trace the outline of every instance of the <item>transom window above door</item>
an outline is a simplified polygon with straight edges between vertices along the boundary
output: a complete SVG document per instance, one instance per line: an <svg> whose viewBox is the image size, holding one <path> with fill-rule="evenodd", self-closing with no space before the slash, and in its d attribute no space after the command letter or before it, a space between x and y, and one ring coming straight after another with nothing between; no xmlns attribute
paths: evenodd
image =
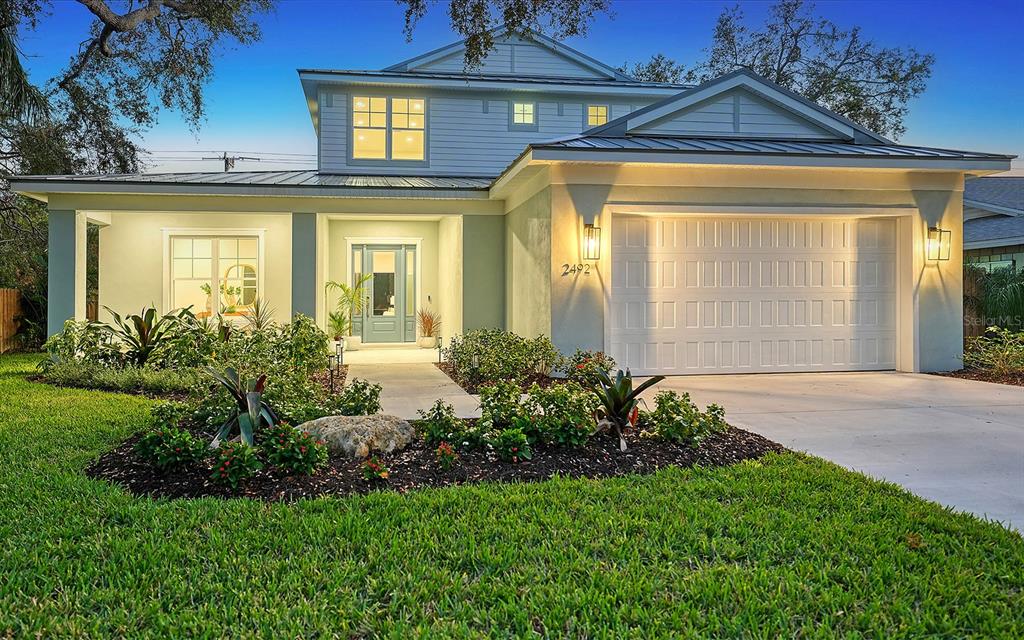
<svg viewBox="0 0 1024 640"><path fill-rule="evenodd" d="M420 161L425 160L426 100L421 98L396 98L365 96L354 96L352 100L352 158L358 160L387 160Z"/></svg>
<svg viewBox="0 0 1024 640"><path fill-rule="evenodd" d="M255 236L171 236L170 241L170 300L172 308L191 307L196 317L207 317L222 313L228 315L241 315L249 309L259 296L259 238Z"/></svg>

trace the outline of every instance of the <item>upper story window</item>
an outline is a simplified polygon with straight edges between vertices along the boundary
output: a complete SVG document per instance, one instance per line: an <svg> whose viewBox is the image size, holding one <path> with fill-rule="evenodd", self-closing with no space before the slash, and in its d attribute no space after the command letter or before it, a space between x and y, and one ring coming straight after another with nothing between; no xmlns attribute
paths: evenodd
<svg viewBox="0 0 1024 640"><path fill-rule="evenodd" d="M535 104L531 102L515 102L513 105L513 114L512 123L516 125L531 125L535 124Z"/></svg>
<svg viewBox="0 0 1024 640"><path fill-rule="evenodd" d="M590 127L602 125L608 122L608 105L587 105L587 125Z"/></svg>
<svg viewBox="0 0 1024 640"><path fill-rule="evenodd" d="M352 106L352 159L387 160L425 160L425 134L426 104L424 99L414 98L397 98L354 96Z"/></svg>

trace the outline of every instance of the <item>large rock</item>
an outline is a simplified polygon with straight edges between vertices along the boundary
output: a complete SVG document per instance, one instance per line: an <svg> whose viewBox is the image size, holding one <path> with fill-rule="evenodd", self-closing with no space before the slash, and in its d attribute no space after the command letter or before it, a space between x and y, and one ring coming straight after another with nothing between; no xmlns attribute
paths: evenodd
<svg viewBox="0 0 1024 640"><path fill-rule="evenodd" d="M340 452L355 458L364 458L374 453L388 453L405 448L416 436L415 429L406 421L394 416L378 414L362 416L328 416L301 424L298 428L325 442L331 451Z"/></svg>

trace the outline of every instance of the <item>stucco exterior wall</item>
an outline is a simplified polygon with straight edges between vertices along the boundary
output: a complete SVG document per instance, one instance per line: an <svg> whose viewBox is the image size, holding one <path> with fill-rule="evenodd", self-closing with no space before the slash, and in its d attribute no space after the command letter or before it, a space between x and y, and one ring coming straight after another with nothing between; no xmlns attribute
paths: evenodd
<svg viewBox="0 0 1024 640"><path fill-rule="evenodd" d="M552 229L551 188L545 188L508 212L505 217L506 266L505 275L506 309L506 329L524 336L551 335L552 321L552 278L551 274L552 248Z"/></svg>
<svg viewBox="0 0 1024 640"><path fill-rule="evenodd" d="M101 306L108 306L120 313L137 313L142 307L153 305L165 313L164 292L169 285L164 269L164 229L181 229L224 230L237 229L264 229L264 286L261 296L275 311L277 321L287 321L291 314L291 214L161 213L148 212L118 212L110 214L110 224L100 229L99 286L100 320L110 319Z"/></svg>
<svg viewBox="0 0 1024 640"><path fill-rule="evenodd" d="M463 290L463 324L465 330L484 328L501 328L505 326L505 220L499 216L463 216L463 248L462 252Z"/></svg>
<svg viewBox="0 0 1024 640"><path fill-rule="evenodd" d="M464 216L450 216L441 219L438 223L438 237L439 257L438 266L439 308L441 319L441 335L446 345L448 339L463 332L463 222Z"/></svg>
<svg viewBox="0 0 1024 640"><path fill-rule="evenodd" d="M580 167L553 171L550 186L552 245L550 259L551 303L551 334L555 345L565 353L577 347L605 348L605 296L610 287L611 216L616 207L668 211L675 207L708 215L746 207L788 207L807 215L815 215L815 208L832 211L837 207L901 207L913 213L901 217L899 313L899 365L900 370L940 371L959 368L962 343L962 175L955 173L872 172L843 170L740 170L723 168L675 169L647 168L643 170ZM580 260L582 224L592 221L602 228L602 255L589 274L562 275L562 264ZM924 243L929 225L953 230L950 261L925 261Z"/></svg>

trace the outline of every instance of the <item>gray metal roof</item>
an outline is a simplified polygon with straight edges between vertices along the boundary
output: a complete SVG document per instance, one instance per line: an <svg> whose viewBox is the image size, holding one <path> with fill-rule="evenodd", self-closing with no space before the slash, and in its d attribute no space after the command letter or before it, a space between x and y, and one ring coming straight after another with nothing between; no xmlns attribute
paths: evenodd
<svg viewBox="0 0 1024 640"><path fill-rule="evenodd" d="M992 205L1016 211L1024 215L1024 176L1015 176L1002 177L996 176L971 179L965 182L964 199L975 204Z"/></svg>
<svg viewBox="0 0 1024 640"><path fill-rule="evenodd" d="M36 175L16 176L15 182L34 181L80 183L156 184L178 185L183 184L259 186L276 186L322 188L335 188L410 189L487 190L493 179L474 177L391 176L350 175L324 174L313 170L299 171L263 171L128 174L70 175Z"/></svg>
<svg viewBox="0 0 1024 640"><path fill-rule="evenodd" d="M1016 240L1010 244L1017 244L1024 235L1024 216L998 215L964 221L964 243L983 242L1005 239L1009 241Z"/></svg>
<svg viewBox="0 0 1024 640"><path fill-rule="evenodd" d="M631 135L623 137L582 135L564 139L534 144L533 149L574 149L587 150L749 154L799 156L878 157L928 158L945 159L1009 159L1013 156L923 147L896 145L872 145L848 143L750 139L675 137Z"/></svg>
<svg viewBox="0 0 1024 640"><path fill-rule="evenodd" d="M322 69L298 69L299 74L309 73L365 76L375 78L435 79L442 80L475 81L506 82L548 84L585 85L685 90L694 86L687 84L594 78L588 78L561 76L523 76L465 73L380 71L366 70Z"/></svg>

